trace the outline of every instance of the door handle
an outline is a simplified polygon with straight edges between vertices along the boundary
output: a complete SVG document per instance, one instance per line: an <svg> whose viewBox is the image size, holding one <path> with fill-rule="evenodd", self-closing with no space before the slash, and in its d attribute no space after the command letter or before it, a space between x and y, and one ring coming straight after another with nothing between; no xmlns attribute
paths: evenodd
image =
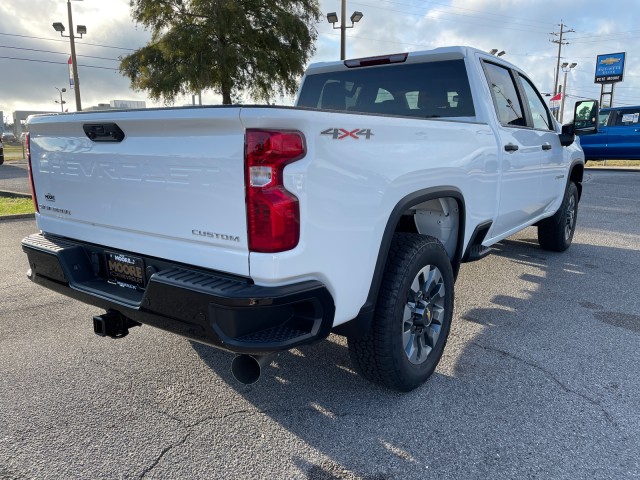
<svg viewBox="0 0 640 480"><path fill-rule="evenodd" d="M542 146L542 150L550 150L552 149L552 145L548 143L544 143Z"/></svg>
<svg viewBox="0 0 640 480"><path fill-rule="evenodd" d="M504 150L508 152L513 152L517 151L519 147L517 145L510 143L505 145L504 146Z"/></svg>

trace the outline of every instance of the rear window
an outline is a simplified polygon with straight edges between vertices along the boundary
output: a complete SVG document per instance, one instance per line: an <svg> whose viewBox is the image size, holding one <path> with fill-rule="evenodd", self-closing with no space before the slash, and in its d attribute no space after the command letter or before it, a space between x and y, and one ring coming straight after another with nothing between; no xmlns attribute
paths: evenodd
<svg viewBox="0 0 640 480"><path fill-rule="evenodd" d="M463 60L444 61L415 64L399 64L316 74L307 76L301 90L297 106L318 109L395 115L424 118L451 117L475 117L475 112L465 66Z"/></svg>

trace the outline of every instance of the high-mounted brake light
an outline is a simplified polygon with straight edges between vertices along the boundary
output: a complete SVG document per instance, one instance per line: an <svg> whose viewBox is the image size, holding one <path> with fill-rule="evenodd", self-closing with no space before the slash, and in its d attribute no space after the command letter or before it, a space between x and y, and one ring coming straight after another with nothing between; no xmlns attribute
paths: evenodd
<svg viewBox="0 0 640 480"><path fill-rule="evenodd" d="M35 207L35 211L39 213L39 209L37 199L34 183L33 175L32 170L32 162L30 150L30 134L27 132L25 136L25 153L28 163L28 172L29 176L32 199Z"/></svg>
<svg viewBox="0 0 640 480"><path fill-rule="evenodd" d="M406 61L408 54L406 53L401 53L399 54L395 54L380 56L363 58L357 59L345 60L344 63L346 67L351 68L363 67L396 63L402 63Z"/></svg>
<svg viewBox="0 0 640 480"><path fill-rule="evenodd" d="M281 131L248 129L246 133L245 152L246 198L249 248L253 252L273 253L289 250L298 245L300 230L300 217L297 197L285 189L283 181L283 171L285 166L304 157L306 149L303 133L296 131Z"/></svg>

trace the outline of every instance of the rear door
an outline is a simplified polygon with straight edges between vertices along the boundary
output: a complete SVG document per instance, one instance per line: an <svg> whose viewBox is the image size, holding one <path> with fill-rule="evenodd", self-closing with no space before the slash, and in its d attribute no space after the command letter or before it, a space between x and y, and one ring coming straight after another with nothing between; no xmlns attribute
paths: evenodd
<svg viewBox="0 0 640 480"><path fill-rule="evenodd" d="M556 208L557 200L561 198L566 185L567 168L564 162L564 152L550 112L537 89L529 79L518 72L517 77L522 88L527 120L527 126L531 129L530 133L537 137L537 143L540 147L541 161L539 176L537 180L538 190L543 209Z"/></svg>
<svg viewBox="0 0 640 480"><path fill-rule="evenodd" d="M543 204L540 192L540 169L546 154L542 149L543 140L539 132L528 126L524 99L514 72L504 66L484 60L483 64L486 77L492 97L498 122L497 129L501 176L498 214L490 235L496 237L515 230L543 211Z"/></svg>
<svg viewBox="0 0 640 480"><path fill-rule="evenodd" d="M618 111L613 125L608 129L608 150L610 158L625 159L640 159L640 106L632 108L627 108Z"/></svg>

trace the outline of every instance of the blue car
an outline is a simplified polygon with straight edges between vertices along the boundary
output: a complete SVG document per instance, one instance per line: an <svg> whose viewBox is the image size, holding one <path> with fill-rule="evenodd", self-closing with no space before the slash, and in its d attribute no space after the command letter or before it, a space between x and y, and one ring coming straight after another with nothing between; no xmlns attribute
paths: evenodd
<svg viewBox="0 0 640 480"><path fill-rule="evenodd" d="M602 160L611 159L640 160L640 106L631 106L627 107L621 107L607 108L600 110L599 119L598 133L580 137L580 143L584 151L586 160Z"/></svg>

